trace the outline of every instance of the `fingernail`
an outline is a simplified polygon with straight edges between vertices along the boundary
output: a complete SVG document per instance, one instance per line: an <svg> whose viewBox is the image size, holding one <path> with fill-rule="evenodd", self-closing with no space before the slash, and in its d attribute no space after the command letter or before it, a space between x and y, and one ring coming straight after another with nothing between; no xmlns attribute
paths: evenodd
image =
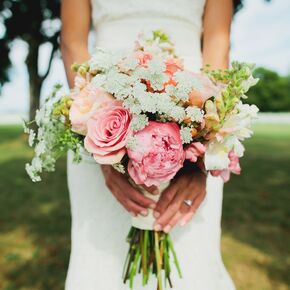
<svg viewBox="0 0 290 290"><path fill-rule="evenodd" d="M149 208L154 209L156 208L156 204L150 204Z"/></svg>
<svg viewBox="0 0 290 290"><path fill-rule="evenodd" d="M147 210L143 210L142 212L141 210L141 215L146 216L148 215L148 211Z"/></svg>
<svg viewBox="0 0 290 290"><path fill-rule="evenodd" d="M130 214L131 216L136 217L136 214L134 212L130 212Z"/></svg>
<svg viewBox="0 0 290 290"><path fill-rule="evenodd" d="M183 220L180 222L180 226L185 226L187 223L187 221L185 220Z"/></svg>
<svg viewBox="0 0 290 290"><path fill-rule="evenodd" d="M154 212L153 214L155 218L159 218L160 214L159 212Z"/></svg>
<svg viewBox="0 0 290 290"><path fill-rule="evenodd" d="M160 224L158 224L154 226L154 230L156 231L160 231L162 228Z"/></svg>
<svg viewBox="0 0 290 290"><path fill-rule="evenodd" d="M162 230L166 233L167 233L171 230L171 226L169 225L168 225Z"/></svg>

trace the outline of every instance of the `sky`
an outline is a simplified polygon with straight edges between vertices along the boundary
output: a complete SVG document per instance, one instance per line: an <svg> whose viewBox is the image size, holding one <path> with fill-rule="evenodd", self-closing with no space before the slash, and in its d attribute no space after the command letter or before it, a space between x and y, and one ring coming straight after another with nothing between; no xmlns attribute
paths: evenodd
<svg viewBox="0 0 290 290"><path fill-rule="evenodd" d="M290 74L290 0L272 0L271 4L260 0L246 0L244 9L239 12L235 17L232 28L231 43L231 59L255 63L259 66L264 66L277 71L282 74ZM25 113L28 111L29 95L27 71L24 64L24 60L27 53L26 45L18 40L15 44L11 54L11 58L13 63L12 81L5 86L0 97L0 113ZM52 85L57 82L66 84L64 69L61 60L55 59L49 76L45 82L42 92L42 96L46 96L45 92L49 92ZM41 48L41 56L39 66L43 70L46 66L47 57L50 47L46 45Z"/></svg>

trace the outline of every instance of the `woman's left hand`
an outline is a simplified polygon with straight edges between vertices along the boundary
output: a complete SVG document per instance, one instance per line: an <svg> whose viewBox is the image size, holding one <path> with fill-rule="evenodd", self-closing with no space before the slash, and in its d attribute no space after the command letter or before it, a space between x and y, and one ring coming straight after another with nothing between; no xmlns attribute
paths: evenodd
<svg viewBox="0 0 290 290"><path fill-rule="evenodd" d="M167 233L178 223L182 226L189 222L204 199L206 194L206 175L199 169L189 171L189 170L174 178L168 188L163 192L159 201L154 211L155 221L154 228L157 232L162 230ZM186 201L189 201L193 204L186 204Z"/></svg>

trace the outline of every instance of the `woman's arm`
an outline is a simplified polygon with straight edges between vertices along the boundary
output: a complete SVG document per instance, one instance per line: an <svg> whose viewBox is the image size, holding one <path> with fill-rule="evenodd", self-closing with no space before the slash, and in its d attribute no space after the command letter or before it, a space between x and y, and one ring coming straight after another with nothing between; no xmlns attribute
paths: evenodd
<svg viewBox="0 0 290 290"><path fill-rule="evenodd" d="M228 68L229 64L230 33L230 31L233 13L233 0L207 0L205 8L203 25L204 29L203 36L203 64L204 66L208 64L213 69L224 69Z"/></svg>
<svg viewBox="0 0 290 290"><path fill-rule="evenodd" d="M62 26L61 33L61 50L64 63L69 86L72 87L73 85L74 74L71 69L71 65L76 62L81 63L85 61L89 58L88 45L88 36L90 27L91 13L91 9L90 0L62 0L61 11Z"/></svg>

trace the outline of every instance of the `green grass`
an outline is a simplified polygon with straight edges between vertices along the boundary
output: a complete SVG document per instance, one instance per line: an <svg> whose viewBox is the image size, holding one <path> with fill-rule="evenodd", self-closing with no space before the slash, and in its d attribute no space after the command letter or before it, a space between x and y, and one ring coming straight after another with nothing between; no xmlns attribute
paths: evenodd
<svg viewBox="0 0 290 290"><path fill-rule="evenodd" d="M290 278L289 272L290 260L289 250L290 226L290 219L289 215L290 203L290 126L266 125L255 125L255 137L246 143L246 156L242 161L243 173L238 177L234 176L231 181L225 186L222 249L224 260L239 290L290 290ZM70 221L68 191L66 185L65 160L59 160L56 173L45 175L42 183L33 184L28 178L24 170L24 165L30 158L32 154L26 144L26 138L22 135L20 126L0 126L0 290L59 290L63 289L70 248Z"/></svg>

